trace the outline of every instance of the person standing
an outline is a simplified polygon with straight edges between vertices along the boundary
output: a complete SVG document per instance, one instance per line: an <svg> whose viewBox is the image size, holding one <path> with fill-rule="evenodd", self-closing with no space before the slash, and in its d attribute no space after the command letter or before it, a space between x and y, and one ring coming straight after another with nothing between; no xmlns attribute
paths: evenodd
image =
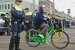
<svg viewBox="0 0 75 50"><path fill-rule="evenodd" d="M9 13L6 13L4 20L5 20L5 27L10 28L9 22L10 23L11 22L10 19ZM10 29L7 29L7 36L12 35L10 33Z"/></svg>
<svg viewBox="0 0 75 50"><path fill-rule="evenodd" d="M25 16L26 14L25 19L25 27L24 25L26 32L31 29L33 28L32 19L33 21L33 16L31 12L30 13L29 8L25 8L24 10L25 12ZM32 33L29 35L32 36L34 34ZM29 42L29 39L30 38L26 37L28 40Z"/></svg>
<svg viewBox="0 0 75 50"><path fill-rule="evenodd" d="M34 9L33 18L35 18L38 11L37 8L35 11Z"/></svg>
<svg viewBox="0 0 75 50"><path fill-rule="evenodd" d="M48 14L49 22L48 20L48 25L51 26L52 22L52 17L50 13Z"/></svg>
<svg viewBox="0 0 75 50"><path fill-rule="evenodd" d="M45 13L44 11L43 15L45 19L46 17L47 20L44 20L45 23L48 24L48 20L49 19L46 11Z"/></svg>
<svg viewBox="0 0 75 50"><path fill-rule="evenodd" d="M15 44L15 50L21 50L19 47L20 39L20 35L22 27L22 23L25 17L24 11L21 7L20 5L22 1L23 0L15 0L14 8L13 6L11 9L11 18L12 30L12 35L10 40L9 49L9 50L13 50Z"/></svg>
<svg viewBox="0 0 75 50"><path fill-rule="evenodd" d="M70 24L69 26L70 20L68 19L66 20L67 28L70 28Z"/></svg>

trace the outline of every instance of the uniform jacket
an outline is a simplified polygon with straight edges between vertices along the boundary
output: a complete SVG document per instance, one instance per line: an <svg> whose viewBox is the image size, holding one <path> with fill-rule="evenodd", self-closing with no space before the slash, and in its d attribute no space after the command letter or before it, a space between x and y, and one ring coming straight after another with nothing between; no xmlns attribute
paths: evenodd
<svg viewBox="0 0 75 50"><path fill-rule="evenodd" d="M29 13L25 13L25 19L23 20L27 21L27 20L31 22L32 22L33 16L31 12L27 12Z"/></svg>
<svg viewBox="0 0 75 50"><path fill-rule="evenodd" d="M12 7L11 12L11 21L13 22L17 20L20 20L21 22L25 19L25 15L23 10L21 11L16 10L15 7Z"/></svg>

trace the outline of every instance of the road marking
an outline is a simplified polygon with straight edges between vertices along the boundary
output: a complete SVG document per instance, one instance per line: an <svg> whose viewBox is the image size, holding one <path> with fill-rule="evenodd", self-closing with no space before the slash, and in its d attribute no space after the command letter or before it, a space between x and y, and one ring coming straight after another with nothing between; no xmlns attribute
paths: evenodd
<svg viewBox="0 0 75 50"><path fill-rule="evenodd" d="M10 43L10 41L1 41L0 44L5 43ZM23 43L24 42L26 41L19 41Z"/></svg>
<svg viewBox="0 0 75 50"><path fill-rule="evenodd" d="M75 37L74 36L69 36L69 37L74 39L70 39L70 42L75 42ZM10 41L0 41L0 44L5 43L10 43ZM46 40L50 42L52 41L50 40ZM20 41L22 43L26 41ZM65 37L67 36L62 36Z"/></svg>

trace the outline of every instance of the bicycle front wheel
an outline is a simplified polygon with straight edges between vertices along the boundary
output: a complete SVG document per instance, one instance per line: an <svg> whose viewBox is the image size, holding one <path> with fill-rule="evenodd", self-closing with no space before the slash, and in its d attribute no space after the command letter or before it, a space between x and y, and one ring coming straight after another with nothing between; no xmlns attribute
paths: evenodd
<svg viewBox="0 0 75 50"><path fill-rule="evenodd" d="M37 30L32 29L30 30L26 33L25 40L26 38L26 43L31 47L37 47L37 46L41 44L38 42L36 42L31 39L34 35L35 33L37 38L38 31L37 33Z"/></svg>
<svg viewBox="0 0 75 50"><path fill-rule="evenodd" d="M51 42L54 47L58 48L58 49L62 49L68 46L69 43L69 37L68 34L66 32L58 31L56 33L54 33L51 35ZM56 35L56 34L58 34ZM57 36L57 35L59 35Z"/></svg>

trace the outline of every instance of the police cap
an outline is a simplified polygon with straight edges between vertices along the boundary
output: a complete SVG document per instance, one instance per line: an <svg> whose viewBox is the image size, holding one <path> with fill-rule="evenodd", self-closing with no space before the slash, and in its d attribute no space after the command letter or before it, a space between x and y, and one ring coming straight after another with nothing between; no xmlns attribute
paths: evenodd
<svg viewBox="0 0 75 50"><path fill-rule="evenodd" d="M25 8L24 10L29 10L29 8Z"/></svg>
<svg viewBox="0 0 75 50"><path fill-rule="evenodd" d="M52 15L50 13L47 15Z"/></svg>
<svg viewBox="0 0 75 50"><path fill-rule="evenodd" d="M8 14L10 13L5 13Z"/></svg>
<svg viewBox="0 0 75 50"><path fill-rule="evenodd" d="M22 0L15 0L15 2L22 2Z"/></svg>
<svg viewBox="0 0 75 50"><path fill-rule="evenodd" d="M45 11L44 13L46 13Z"/></svg>
<svg viewBox="0 0 75 50"><path fill-rule="evenodd" d="M39 11L37 9L34 11Z"/></svg>

